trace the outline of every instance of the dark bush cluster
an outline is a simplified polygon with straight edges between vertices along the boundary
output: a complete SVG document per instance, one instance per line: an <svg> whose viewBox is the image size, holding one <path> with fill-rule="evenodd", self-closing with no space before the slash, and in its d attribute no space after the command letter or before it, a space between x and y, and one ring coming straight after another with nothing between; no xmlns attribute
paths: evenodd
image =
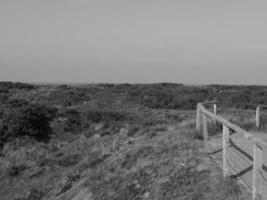
<svg viewBox="0 0 267 200"><path fill-rule="evenodd" d="M6 140L13 137L28 136L34 137L38 139L47 139L51 133L50 121L52 121L56 114L56 109L47 107L43 105L37 104L32 104L24 100L10 100L6 105L1 117L0 137L2 141Z"/></svg>
<svg viewBox="0 0 267 200"><path fill-rule="evenodd" d="M59 115L66 119L63 123L64 129L64 131L66 131L74 133L79 133L82 129L82 120L80 112L74 109L68 109L63 113Z"/></svg>

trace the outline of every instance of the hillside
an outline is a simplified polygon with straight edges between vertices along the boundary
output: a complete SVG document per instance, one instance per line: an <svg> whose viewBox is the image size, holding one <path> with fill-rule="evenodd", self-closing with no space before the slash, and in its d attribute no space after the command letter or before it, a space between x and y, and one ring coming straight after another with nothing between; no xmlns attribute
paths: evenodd
<svg viewBox="0 0 267 200"><path fill-rule="evenodd" d="M229 86L187 86L180 84L172 84L166 83L149 85L107 84L70 86L66 85L42 85L36 86L18 83L0 83L0 89L1 102L0 113L1 152L0 163L0 200L83 200L166 199L230 199L246 199L246 192L234 179L223 179L220 168L204 153L201 133L195 132L195 107L197 102L216 99L230 103L244 99L249 103L264 103L267 88L263 87ZM39 125L48 122L49 127Z"/></svg>

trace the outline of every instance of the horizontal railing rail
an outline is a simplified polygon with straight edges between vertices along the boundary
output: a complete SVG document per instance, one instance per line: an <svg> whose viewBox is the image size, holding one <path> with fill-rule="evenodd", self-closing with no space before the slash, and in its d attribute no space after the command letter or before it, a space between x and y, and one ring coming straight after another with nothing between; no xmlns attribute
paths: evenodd
<svg viewBox="0 0 267 200"><path fill-rule="evenodd" d="M267 142L261 140L257 138L253 137L253 135L247 131L234 124L219 116L213 113L208 110L201 104L198 105L198 106L202 113L206 115L208 117L214 120L215 120L220 123L225 125L232 130L238 133L240 133L244 135L244 137L248 139L253 141L254 142L267 147Z"/></svg>
<svg viewBox="0 0 267 200"><path fill-rule="evenodd" d="M261 111L267 109L267 105L263 104L259 104L245 103L238 103L234 104L234 103L223 102L219 102L215 100L213 101L212 101L201 103L201 105L212 105L213 103L214 109L214 113L216 116L217 112L217 105L234 105L234 107L239 106L247 106L254 107L256 113L255 118L256 118L255 121L256 122L255 124L257 129L260 130L262 126L261 119Z"/></svg>

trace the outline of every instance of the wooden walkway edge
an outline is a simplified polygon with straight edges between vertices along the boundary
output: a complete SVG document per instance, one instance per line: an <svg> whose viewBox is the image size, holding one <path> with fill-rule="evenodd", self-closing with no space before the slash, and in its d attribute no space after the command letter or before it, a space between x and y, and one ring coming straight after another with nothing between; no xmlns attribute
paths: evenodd
<svg viewBox="0 0 267 200"><path fill-rule="evenodd" d="M217 105L213 102L206 103L201 103L197 104L196 129L203 132L204 144L207 152L211 153L219 161L221 159L223 172L223 176L226 177L230 176L238 179L242 181L252 193L251 200L262 199L267 199L267 159L266 155L267 149L267 143L261 137L257 137L243 129L217 115ZM210 119L213 123L221 123L223 128L221 136L216 138L209 137L208 128L208 122ZM260 127L260 106L257 106L256 111L256 124L257 128ZM213 104L214 113L211 112L203 106L208 104Z"/></svg>

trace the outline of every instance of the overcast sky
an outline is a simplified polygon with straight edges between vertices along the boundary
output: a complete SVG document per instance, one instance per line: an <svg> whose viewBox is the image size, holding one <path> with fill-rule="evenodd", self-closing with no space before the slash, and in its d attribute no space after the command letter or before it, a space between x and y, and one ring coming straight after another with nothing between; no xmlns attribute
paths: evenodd
<svg viewBox="0 0 267 200"><path fill-rule="evenodd" d="M177 82L197 84L221 83L232 84L260 84L267 85L267 1L251 0L129 0L0 0L0 81L55 82Z"/></svg>

